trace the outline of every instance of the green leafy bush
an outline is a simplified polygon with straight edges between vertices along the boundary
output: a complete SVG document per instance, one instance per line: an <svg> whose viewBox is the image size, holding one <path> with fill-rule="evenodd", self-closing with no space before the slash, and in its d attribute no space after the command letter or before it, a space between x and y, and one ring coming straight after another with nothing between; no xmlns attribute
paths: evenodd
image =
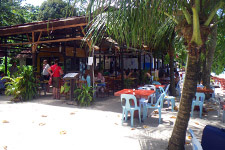
<svg viewBox="0 0 225 150"><path fill-rule="evenodd" d="M5 90L6 95L12 95L13 97L13 99L11 100L18 101L25 101L30 100L36 97L37 92L37 88L38 86L36 82L34 73L33 68L32 66L23 66L20 71L20 76L13 78L7 77L3 77L9 81L6 84L6 92Z"/></svg>
<svg viewBox="0 0 225 150"><path fill-rule="evenodd" d="M94 92L93 88L86 85L83 85L82 88L78 88L74 90L75 98L75 100L77 100L79 105L82 106L89 106L90 104L93 100L93 96Z"/></svg>

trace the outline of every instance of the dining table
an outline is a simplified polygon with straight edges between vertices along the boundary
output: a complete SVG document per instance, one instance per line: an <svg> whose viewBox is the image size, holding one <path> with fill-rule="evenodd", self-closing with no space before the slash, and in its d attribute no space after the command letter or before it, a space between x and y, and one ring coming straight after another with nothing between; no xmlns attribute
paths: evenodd
<svg viewBox="0 0 225 150"><path fill-rule="evenodd" d="M114 93L114 96L121 96L121 94L130 94L134 95L137 99L137 105L139 106L139 101L138 99L143 98L148 99L150 95L154 94L156 92L153 90L144 90L128 89L123 89ZM138 117L138 111L135 111L134 113L134 117ZM133 105L134 105L134 103L130 104Z"/></svg>
<svg viewBox="0 0 225 150"><path fill-rule="evenodd" d="M135 96L137 98L147 98L151 95L155 93L155 91L153 90L141 90L127 89L123 89L114 93L114 96L120 96L122 94L131 94Z"/></svg>
<svg viewBox="0 0 225 150"><path fill-rule="evenodd" d="M160 87L165 88L167 86L165 85L153 85L157 88L155 89L159 89Z"/></svg>
<svg viewBox="0 0 225 150"><path fill-rule="evenodd" d="M210 89L203 88L199 87L198 86L196 92L200 93L211 94L209 93L214 93L214 90Z"/></svg>

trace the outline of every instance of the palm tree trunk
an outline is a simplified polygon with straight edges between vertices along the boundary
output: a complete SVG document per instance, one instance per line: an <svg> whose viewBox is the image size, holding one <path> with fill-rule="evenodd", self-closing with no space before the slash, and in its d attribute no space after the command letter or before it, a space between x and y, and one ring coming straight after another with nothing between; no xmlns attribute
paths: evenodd
<svg viewBox="0 0 225 150"><path fill-rule="evenodd" d="M185 143L186 131L188 124L190 116L191 107L192 103L192 100L195 94L196 91L197 81L198 70L197 72L198 57L197 56L190 53L188 55L188 59L187 63L185 79L182 93L181 100L177 117L173 130L172 135L169 141L168 148L170 150L183 150L184 148ZM198 48L195 46L193 46L189 52L192 50L193 51L194 51Z"/></svg>
<svg viewBox="0 0 225 150"><path fill-rule="evenodd" d="M174 72L174 50L173 46L170 46L169 49L169 59L170 57L169 61L170 73L170 92L172 96L175 96L176 92L175 94L175 87Z"/></svg>
<svg viewBox="0 0 225 150"><path fill-rule="evenodd" d="M207 87L208 88L210 88L210 79L211 69L213 61L215 51L216 47L217 39L217 25L215 25L212 29L211 34L211 38L208 45L207 50L206 61L205 68L203 70L203 85Z"/></svg>

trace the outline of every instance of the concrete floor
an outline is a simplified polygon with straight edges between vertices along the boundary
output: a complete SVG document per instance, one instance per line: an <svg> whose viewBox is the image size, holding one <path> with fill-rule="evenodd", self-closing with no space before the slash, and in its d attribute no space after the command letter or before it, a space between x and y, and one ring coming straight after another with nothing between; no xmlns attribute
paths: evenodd
<svg viewBox="0 0 225 150"><path fill-rule="evenodd" d="M91 107L81 107L72 105L68 105L66 100L54 100L49 96L43 96L37 99L27 102L12 103L9 97L0 95L0 150L52 150L64 150L87 150L91 149L96 150L118 150L122 149L137 150L162 150L167 148L168 141L171 135L177 113L177 112L171 112L171 107L167 108L167 103L162 111L162 123L158 125L158 114L155 114L152 109L149 115L150 115L145 121L140 124L138 119L134 119L134 127L130 128L130 120L129 120L121 126L121 114L122 110L119 97L112 96L105 98L98 98ZM206 124L209 124L225 128L225 124L221 123L221 118L216 115L216 110L210 111L201 119L198 117L200 112L194 112L194 117L190 119L189 126L194 132L199 140L201 140L202 132ZM224 97L224 91L219 91L218 96ZM187 143L186 148L191 150L191 145ZM180 102L175 102L178 107ZM187 142L191 141L187 138Z"/></svg>

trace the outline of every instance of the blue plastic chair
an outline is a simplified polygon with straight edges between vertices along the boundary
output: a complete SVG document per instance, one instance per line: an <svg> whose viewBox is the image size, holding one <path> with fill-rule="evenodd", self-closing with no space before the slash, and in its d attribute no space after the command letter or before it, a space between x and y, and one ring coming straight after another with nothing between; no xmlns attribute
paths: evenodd
<svg viewBox="0 0 225 150"><path fill-rule="evenodd" d="M200 143L195 136L193 131L190 129L189 130L190 135L191 133L192 140L191 138L192 144L192 146L193 150L203 150L203 149Z"/></svg>
<svg viewBox="0 0 225 150"><path fill-rule="evenodd" d="M124 114L125 116L125 121L127 121L128 110L129 112L130 110L131 118L131 127L133 127L133 123L134 113L135 110L138 110L139 116L139 121L141 124L141 111L139 106L137 106L137 100L135 96L130 94L121 94L121 104L123 109L122 116L122 125L124 120ZM134 105L133 107L130 103L130 100L133 100L134 104ZM125 104L123 104L123 102L125 99Z"/></svg>
<svg viewBox="0 0 225 150"><path fill-rule="evenodd" d="M165 97L164 93L162 93L155 104L147 103L145 106L143 110L143 120L146 119L148 113L148 109L153 108L154 109L158 109L159 117L159 123L161 123L161 111L163 103L164 95Z"/></svg>
<svg viewBox="0 0 225 150"><path fill-rule="evenodd" d="M215 87L211 86L210 87L214 92L210 94L212 98L215 98Z"/></svg>
<svg viewBox="0 0 225 150"><path fill-rule="evenodd" d="M177 91L179 96L181 96L181 90L180 85L181 81L178 81L177 85L176 86L176 91Z"/></svg>
<svg viewBox="0 0 225 150"><path fill-rule="evenodd" d="M191 117L193 117L193 111L195 106L199 106L200 110L200 118L202 118L202 111L205 98L205 94L203 93L198 93L198 91L195 95L195 97L197 98L193 99L192 104Z"/></svg>
<svg viewBox="0 0 225 150"><path fill-rule="evenodd" d="M153 81L152 84L157 85L161 85L161 83L157 81Z"/></svg>
<svg viewBox="0 0 225 150"><path fill-rule="evenodd" d="M166 90L164 91L165 90L161 87L160 86L160 91L165 94L164 100L167 100L168 106L169 108L170 105L170 101L172 105L172 110L171 108L172 112L174 111L175 103L175 97L174 96L170 96L168 95L168 91L170 84L168 84Z"/></svg>
<svg viewBox="0 0 225 150"><path fill-rule="evenodd" d="M155 93L154 93L150 95L149 95L147 99L143 98L139 99L139 104L140 108L145 108L147 104L147 103L151 102L149 103L153 104L156 97L155 98ZM150 86L148 87L146 86L142 87L137 88L140 90L155 90L155 86L153 84L151 88ZM144 120L144 116L143 114L143 118Z"/></svg>
<svg viewBox="0 0 225 150"><path fill-rule="evenodd" d="M203 88L205 87L201 84L198 84L197 87L199 87Z"/></svg>

